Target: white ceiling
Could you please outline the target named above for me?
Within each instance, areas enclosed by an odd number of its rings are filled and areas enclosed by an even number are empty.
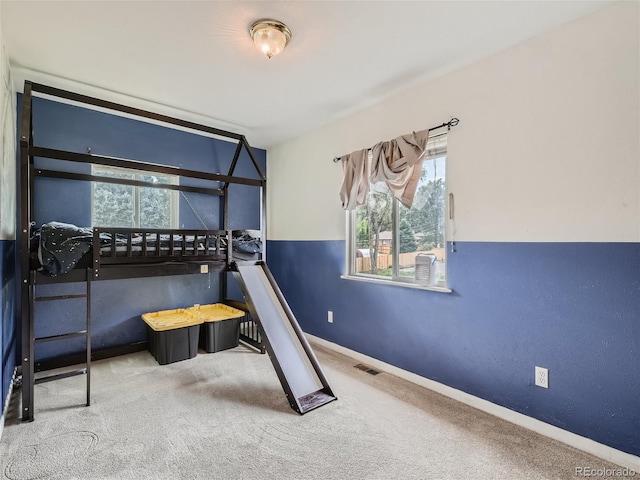
[[[144,108],[245,134],[252,145],[265,148],[331,122],[412,85],[443,74],[606,6],[610,1],[444,1],[55,1],[1,1],[2,32],[11,62],[14,82],[21,92],[24,78]],[[283,53],[269,60],[256,50],[247,32],[255,19],[276,18],[292,28],[292,41]]]

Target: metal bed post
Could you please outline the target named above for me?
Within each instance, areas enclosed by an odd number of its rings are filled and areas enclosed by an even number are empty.
[[[91,289],[93,273],[93,269],[90,267],[86,269],[86,405],[90,407],[90,383],[91,359],[92,355],[91,346]],[[98,250],[99,248],[99,242],[98,244]]]
[[[223,193],[222,198],[223,205],[222,220],[223,230],[228,231],[230,227],[229,224],[229,201],[228,203],[229,182],[225,182],[222,189]],[[224,301],[228,300],[228,269],[231,262],[231,258],[228,253],[227,258],[227,268],[222,276],[221,289],[221,297]],[[241,152],[243,144],[241,141],[238,141],[231,164],[228,171],[228,175],[230,178],[233,174]],[[232,249],[231,237],[229,234],[227,249]]]
[[[221,277],[221,283],[219,291],[221,299],[225,300],[228,294],[228,290],[227,273],[229,265],[229,250],[233,247],[229,242],[229,236],[227,233],[227,249],[226,266],[224,272]],[[227,198],[228,190],[228,183],[223,188],[224,193],[221,198],[223,206],[222,219],[222,229],[228,233],[228,202]]]
[[[261,232],[261,239],[262,245],[261,260],[266,262],[266,256],[267,250],[266,246],[267,242],[267,228],[266,224],[267,212],[267,184],[265,179],[262,186],[260,187],[261,191],[261,216],[260,220]]]
[[[28,293],[27,294],[28,306],[27,311],[22,313],[23,317],[23,322],[28,321],[28,325],[23,325],[23,357],[22,372],[23,376],[22,389],[22,421],[34,421],[34,397],[35,375],[34,361],[35,345],[34,316],[35,288],[35,271],[31,274],[28,274],[30,280],[27,286]]]
[[[33,421],[33,415],[34,365],[33,360],[34,345],[33,341],[34,333],[32,314],[32,292],[30,286],[29,259],[30,224],[32,210],[33,182],[33,158],[29,151],[32,140],[32,104],[31,83],[26,81],[22,101],[22,114],[20,130],[20,240],[19,244],[20,272],[20,307],[22,356],[22,399],[21,412],[23,421]]]

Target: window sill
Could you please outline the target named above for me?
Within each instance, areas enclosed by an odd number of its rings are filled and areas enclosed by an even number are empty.
[[[446,287],[430,286],[425,286],[412,283],[408,283],[362,276],[346,275],[341,275],[340,279],[370,283],[408,288],[446,293],[453,293],[452,289]]]

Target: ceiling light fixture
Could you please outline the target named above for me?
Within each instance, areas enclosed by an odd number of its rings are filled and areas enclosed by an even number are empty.
[[[285,24],[276,20],[266,19],[256,21],[251,27],[250,34],[257,49],[269,58],[279,54],[286,46],[289,42],[292,36],[291,31]]]

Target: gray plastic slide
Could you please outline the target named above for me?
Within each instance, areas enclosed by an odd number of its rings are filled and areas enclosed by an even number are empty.
[[[241,288],[253,319],[261,325],[263,334],[263,341],[292,408],[302,414],[336,399],[331,390],[311,348],[268,268],[264,262],[233,264],[233,273]]]

